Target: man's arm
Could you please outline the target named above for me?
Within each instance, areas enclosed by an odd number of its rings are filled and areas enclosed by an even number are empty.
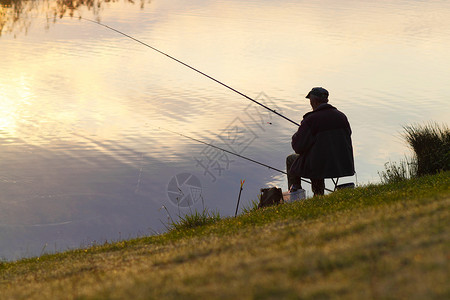
[[[311,147],[313,144],[313,137],[310,129],[308,125],[303,123],[299,126],[299,127],[298,131],[292,136],[292,140],[291,144],[294,151],[298,154],[302,155],[306,153]]]

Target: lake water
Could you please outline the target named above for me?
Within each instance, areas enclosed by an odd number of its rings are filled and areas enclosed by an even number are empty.
[[[222,147],[284,171],[286,156],[291,153],[290,139],[297,127],[237,94],[160,54],[113,31],[78,17],[97,20],[163,51],[191,65],[298,122],[310,107],[305,95],[313,86],[322,86],[330,90],[330,103],[346,114],[352,126],[357,177],[344,178],[341,182],[377,183],[385,162],[399,160],[411,154],[401,137],[402,126],[433,121],[444,123],[449,121],[450,68],[450,1],[421,1],[407,0],[381,1],[370,0],[266,1],[195,0],[191,1],[163,0],[135,3],[119,1],[88,7],[81,5],[72,11],[51,0],[41,1],[0,0],[0,134],[0,257],[9,260],[98,243],[163,232],[170,216],[174,219],[193,210],[218,210],[222,216],[234,215],[241,180],[245,180],[240,208],[257,199],[260,188],[275,185],[287,189],[285,175],[161,129],[165,128]],[[65,17],[52,19],[55,11],[62,11]],[[311,195],[310,187],[305,183],[306,192]]]

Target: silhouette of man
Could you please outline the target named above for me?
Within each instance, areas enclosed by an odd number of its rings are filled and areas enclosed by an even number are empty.
[[[323,195],[325,187],[324,178],[336,178],[355,175],[354,162],[351,135],[352,132],[347,118],[344,114],[328,103],[328,98],[329,94],[327,90],[321,87],[314,87],[306,96],[310,101],[311,106],[313,110],[305,114],[297,132],[292,137],[292,147],[296,154],[289,155],[286,160],[288,177],[288,186],[291,192],[301,188],[301,177],[310,178],[312,185],[312,189],[314,196]]]

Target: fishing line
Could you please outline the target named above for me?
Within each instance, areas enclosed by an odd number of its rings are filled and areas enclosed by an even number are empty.
[[[277,115],[294,124],[299,127],[299,124],[265,105],[255,100],[243,93],[220,81],[209,75],[174,57],[150,45],[127,34],[114,28],[100,22],[93,20],[85,18],[79,17],[79,19],[91,22],[98,25],[102,26],[124,36],[153,50],[171,59],[196,72],[223,86],[236,93],[257,104]]]
[[[158,127],[159,129],[167,131],[174,134],[179,135],[183,137],[197,142],[217,149],[236,156],[241,158],[252,162],[268,168],[275,171],[279,172],[283,174],[288,175],[285,171],[272,167],[268,165],[255,160],[241,155],[231,151],[222,148],[206,142],[197,139],[183,134],[181,133],[175,132],[171,130],[160,127]],[[300,179],[303,181],[311,185],[311,182],[302,178]],[[330,191],[328,192],[333,192],[332,190],[325,188],[325,190]]]
[[[237,90],[213,77],[182,61],[152,46],[127,34],[112,27],[97,21],[81,17],[78,18],[104,27],[128,38],[153,50],[169,58],[198,73],[223,86],[232,91],[257,104],[275,114],[292,123],[297,126],[300,126],[300,124],[281,114],[256,100]],[[180,133],[159,127],[159,128],[192,140],[206,145],[220,150],[233,155],[237,156],[241,158],[266,167],[273,170],[287,175],[287,172],[281,170],[270,166],[252,159],[205,142],[185,135]],[[301,180],[311,185],[311,182],[301,178]],[[330,192],[334,192],[331,190],[326,188],[324,189]]]

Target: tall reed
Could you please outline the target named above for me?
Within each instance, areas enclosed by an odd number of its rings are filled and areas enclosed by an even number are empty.
[[[405,132],[404,137],[409,145],[413,149],[415,156],[415,161],[417,164],[417,176],[421,176],[429,174],[434,174],[440,171],[445,171],[450,170],[450,131],[447,125],[443,124],[441,127],[438,123],[430,123],[425,125],[419,125],[405,126],[404,128]]]
[[[409,159],[402,160],[398,163],[394,162],[389,162],[385,164],[385,171],[379,172],[379,174],[383,183],[392,183],[411,178],[450,170],[450,131],[447,125],[440,125],[437,123],[429,123],[425,125],[413,125],[403,127],[405,131],[403,137],[414,152],[414,156]]]

